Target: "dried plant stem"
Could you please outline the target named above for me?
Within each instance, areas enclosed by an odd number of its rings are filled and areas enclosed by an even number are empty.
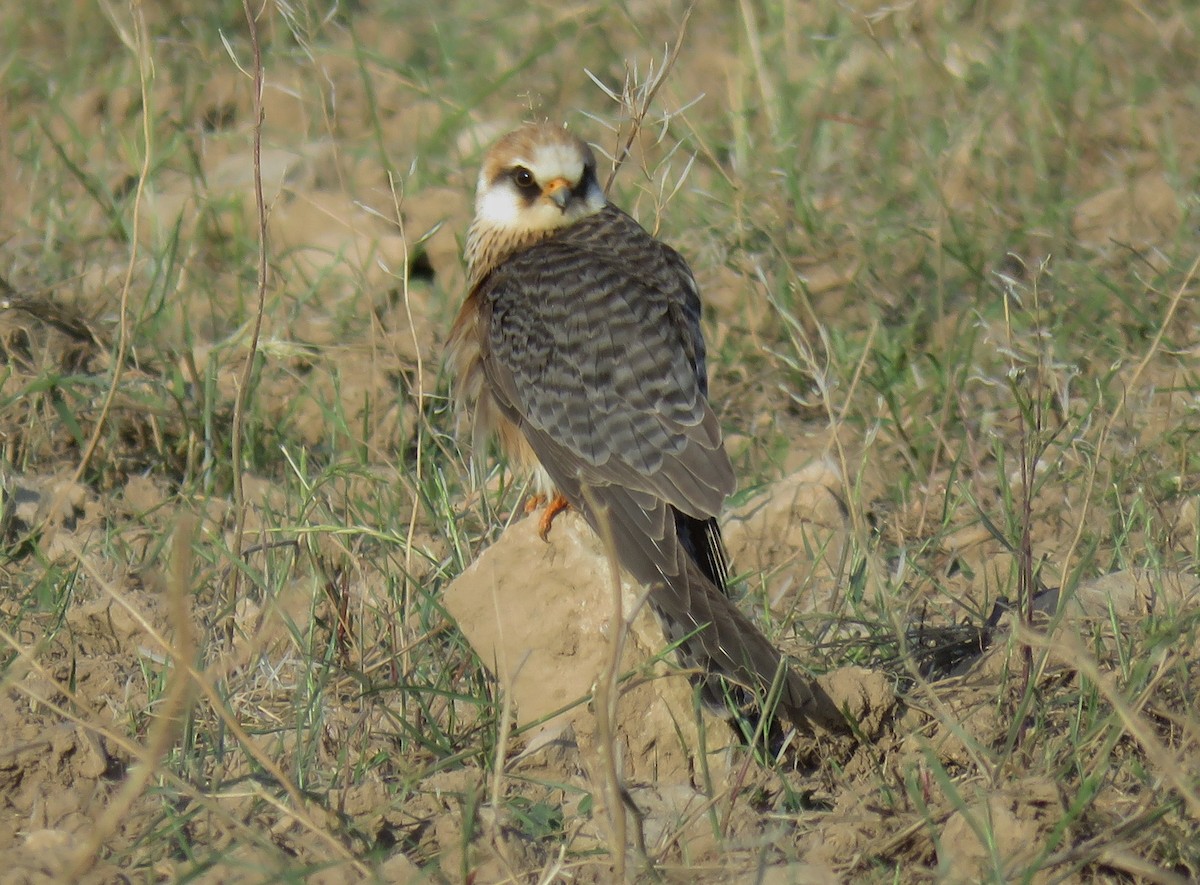
[[[739,10],[742,18],[751,57],[763,104],[772,133],[778,133],[780,129],[779,107],[776,89],[770,76],[763,51],[763,45],[753,7],[749,0],[739,0]]]
[[[1161,348],[1163,338],[1189,288],[1200,271],[1200,254],[1198,254],[1173,295],[1162,321],[1142,358],[1124,385],[1127,391],[1135,386],[1148,365]],[[1083,536],[1085,521],[1084,516],[1089,506],[1096,483],[1099,459],[1093,457],[1085,486],[1082,512],[1078,521],[1075,534],[1064,558],[1062,575],[1064,582],[1070,574],[1072,562]],[[1108,437],[1125,408],[1127,397],[1122,395],[1117,401],[1112,412],[1102,426],[1095,450],[1102,453]]]
[[[1094,450],[1097,454],[1091,460],[1083,486],[1082,500],[1074,534],[1061,564],[1061,582],[1066,590],[1072,572],[1077,552],[1081,543],[1087,522],[1086,516],[1092,505],[1101,461],[1100,453],[1104,451],[1109,437],[1126,406],[1127,396],[1121,396],[1101,427]],[[1162,341],[1180,305],[1200,270],[1200,254],[1198,254],[1175,291],[1159,326],[1147,349],[1124,385],[1126,391],[1133,389],[1149,364],[1161,348]],[[1051,660],[1051,647],[1047,647],[1036,666],[1035,679],[1039,679]],[[1060,595],[1059,606],[1063,605],[1067,597],[1065,593]]]
[[[626,792],[620,776],[616,747],[617,681],[626,631],[623,606],[620,570],[611,531],[604,513],[598,513],[601,538],[609,561],[612,593],[612,610],[609,653],[605,668],[598,676],[595,689],[595,709],[597,724],[598,750],[600,754],[610,829],[610,853],[612,857],[614,880],[624,882],[628,840],[625,802]]]
[[[498,816],[504,795],[504,777],[508,748],[512,731],[513,703],[513,688],[526,662],[527,657],[518,662],[515,668],[510,668],[508,660],[502,656],[497,660],[501,678],[501,701],[494,759],[493,777],[490,787],[490,803],[494,811]],[[492,600],[501,643],[504,635],[500,598],[493,587]]]
[[[694,3],[685,12],[678,27],[675,41],[656,72],[652,65],[646,80],[639,88],[634,89],[627,78],[625,86],[620,95],[604,86],[588,71],[589,77],[611,98],[619,103],[629,118],[630,130],[622,141],[618,130],[619,147],[613,157],[612,168],[604,186],[605,194],[609,193],[621,167],[630,154],[644,121],[657,94],[668,78],[675,64],[684,43],[688,21],[694,8]]]
[[[295,819],[298,823],[328,845],[337,856],[351,863],[364,877],[369,875],[369,869],[349,851],[325,825],[319,823],[307,809],[305,797],[277,763],[245,730],[230,710],[227,698],[214,684],[207,673],[198,669],[194,656],[186,657],[178,651],[173,640],[168,639],[123,594],[118,592],[81,550],[75,550],[75,556],[81,567],[97,585],[103,588],[133,619],[159,652],[172,658],[176,666],[208,704],[233,739],[287,795],[293,806],[286,808],[264,788],[260,791],[261,798],[275,805]],[[126,746],[133,756],[147,755],[135,746]]]
[[[130,289],[138,257],[139,244],[138,231],[140,227],[145,185],[149,175],[153,151],[151,99],[149,85],[155,69],[149,51],[144,13],[140,2],[131,2],[129,6],[133,24],[132,35],[120,26],[115,13],[107,3],[102,4],[122,40],[138,59],[138,74],[142,108],[141,120],[142,126],[143,156],[134,191],[129,254],[119,298],[117,341],[112,367],[112,377],[100,411],[86,446],[73,475],[73,482],[80,482],[94,456],[113,404],[128,356],[130,331],[128,318]]]
[[[645,843],[641,812],[627,790],[619,769],[617,745],[617,714],[621,663],[630,626],[642,603],[626,616],[624,609],[621,571],[607,511],[598,507],[585,486],[584,494],[597,518],[598,533],[610,565],[612,608],[609,654],[594,690],[598,746],[604,778],[605,803],[610,821],[610,852],[612,856],[614,881],[625,881],[626,863],[629,841],[628,812],[634,819],[633,835],[636,849],[651,877],[657,877]]]
[[[418,335],[410,298],[410,260],[409,247],[402,210],[402,194],[398,192],[395,177],[389,173],[389,181],[393,202],[395,223],[398,227],[402,246],[401,293],[414,350],[416,386],[412,394],[414,414],[415,454],[412,478],[413,502],[410,512],[404,548],[404,566],[403,573],[405,584],[401,625],[412,623],[412,602],[414,595],[407,585],[413,572],[412,560],[418,515],[421,511],[420,501],[427,440],[423,403],[426,391],[422,342]],[[398,655],[405,672],[411,667],[411,658],[408,650],[402,650]],[[401,703],[407,706],[407,698],[403,698]],[[510,702],[506,695],[505,704]]]
[[[226,591],[226,603],[229,614],[226,630],[227,639],[232,639],[234,629],[233,616],[239,594],[241,574],[241,552],[243,547],[246,511],[242,464],[242,452],[246,410],[249,402],[255,361],[261,333],[268,276],[267,245],[267,214],[263,190],[261,160],[264,74],[256,14],[252,11],[249,0],[242,0],[252,49],[254,127],[252,139],[253,177],[259,243],[256,308],[245,363],[237,392],[232,421],[231,461],[235,518],[230,575]]]
[[[1045,635],[1030,631],[1019,638],[1031,646],[1040,645],[1047,657],[1056,659],[1065,667],[1076,670],[1095,685],[1098,691],[1112,707],[1127,734],[1142,748],[1150,768],[1166,784],[1175,791],[1193,819],[1200,819],[1200,794],[1193,783],[1194,764],[1181,753],[1175,752],[1158,737],[1154,724],[1141,714],[1139,705],[1131,705],[1114,677],[1103,669],[1101,665],[1075,634],[1067,631],[1051,640]]]
[[[168,587],[168,603],[174,635],[169,650],[172,657],[172,667],[164,697],[155,707],[154,719],[143,747],[139,748],[136,761],[120,790],[107,806],[76,852],[65,877],[69,881],[78,881],[94,864],[104,844],[127,816],[132,806],[158,772],[162,761],[181,730],[186,711],[194,694],[190,673],[196,654],[196,642],[188,607],[191,586],[194,519],[186,515],[177,528],[173,540],[171,578]]]
[[[1008,385],[1016,404],[1020,490],[1016,546],[1017,579],[1017,617],[1025,631],[1031,631],[1033,624],[1033,602],[1036,593],[1032,536],[1033,526],[1033,498],[1039,462],[1048,444],[1044,421],[1045,378],[1048,368],[1045,357],[1045,348],[1040,338],[1043,318],[1036,279],[1031,289],[1034,343],[1028,344],[1029,332],[1015,334],[1011,303],[1016,296],[1015,288],[1002,294],[1009,359]],[[1033,646],[1023,642],[1018,645],[1021,662],[1018,714],[1014,735],[1015,746],[1022,746],[1026,732],[1028,705],[1035,669]],[[1032,346],[1032,360],[1027,362],[1020,356]],[[1022,381],[1031,373],[1033,377],[1028,389],[1024,389]]]

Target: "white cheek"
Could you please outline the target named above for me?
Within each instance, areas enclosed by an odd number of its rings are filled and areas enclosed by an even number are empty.
[[[517,195],[508,188],[500,187],[490,187],[479,191],[476,206],[476,217],[492,226],[503,228],[517,227],[522,211],[522,205]]]
[[[540,231],[558,228],[574,220],[572,216],[565,215],[558,207],[545,200],[536,200],[531,206],[511,188],[494,185],[478,194],[476,205],[476,217],[479,222],[495,229],[502,229],[526,231]]]

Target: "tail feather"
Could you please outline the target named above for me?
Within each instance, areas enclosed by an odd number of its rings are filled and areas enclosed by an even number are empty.
[[[674,514],[676,533],[683,548],[707,579],[723,593],[726,593],[729,577],[729,565],[719,525],[715,518],[700,519],[690,516],[675,508],[671,508]]]
[[[633,577],[650,588],[649,600],[671,642],[676,644],[684,664],[705,673],[705,696],[715,706],[724,706],[720,678],[745,689],[758,705],[776,697],[774,711],[804,731],[812,731],[814,725],[837,729],[841,715],[815,683],[792,670],[764,633],[726,596],[724,582],[727,574],[726,557],[715,518],[680,517],[678,510],[661,500],[612,485],[597,485],[584,489],[577,479],[567,480],[554,476],[560,491],[579,509],[601,536],[610,538],[619,562]]]
[[[722,706],[724,693],[716,677],[721,677],[748,691],[759,705],[774,698],[776,712],[796,726],[808,731],[816,721],[827,726],[838,711],[829,708],[821,692],[812,681],[796,673],[766,636],[702,571],[699,565],[690,562],[684,573],[669,583],[661,583],[652,590],[649,600],[672,643],[676,643],[683,663],[706,673],[705,698],[715,706]]]

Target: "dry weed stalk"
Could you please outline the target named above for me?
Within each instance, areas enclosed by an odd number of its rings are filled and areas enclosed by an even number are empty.
[[[598,748],[601,759],[606,808],[610,824],[610,846],[615,881],[625,881],[629,838],[627,812],[634,818],[633,833],[635,848],[647,871],[654,874],[654,867],[646,848],[642,814],[625,785],[621,770],[617,740],[618,707],[621,664],[626,643],[633,621],[648,597],[649,589],[643,593],[637,605],[628,615],[624,612],[621,570],[608,512],[595,503],[588,487],[584,486],[583,493],[597,519],[599,535],[608,561],[612,595],[612,610],[608,657],[602,670],[597,676],[594,692],[594,706],[597,724]]]
[[[1143,356],[1123,385],[1125,391],[1135,388],[1143,373],[1161,348],[1164,335],[1172,322],[1185,295],[1200,271],[1200,254],[1199,252],[1173,294],[1163,318]],[[1062,573],[1064,580],[1070,574],[1075,556],[1083,537],[1085,517],[1090,505],[1097,480],[1100,458],[1093,457],[1084,487],[1083,500],[1075,534],[1064,558]],[[1124,411],[1127,399],[1124,395],[1117,400],[1111,413],[1101,427],[1095,448],[1096,453],[1103,452],[1109,437],[1117,421]]]
[[[99,415],[73,476],[73,482],[79,482],[85,473],[96,451],[117,393],[128,356],[130,335],[129,322],[129,295],[138,258],[138,237],[146,183],[150,173],[153,152],[152,123],[153,116],[149,86],[154,74],[154,64],[150,54],[145,17],[140,3],[131,2],[129,6],[132,20],[132,34],[123,26],[115,11],[107,1],[101,5],[124,44],[136,56],[142,110],[141,114],[143,155],[134,190],[129,255],[119,296],[117,346],[112,365],[112,376]]]
[[[605,194],[609,193],[620,169],[630,154],[644,127],[655,98],[668,79],[682,49],[685,40],[687,24],[693,10],[694,4],[685,11],[678,27],[674,43],[665,49],[663,59],[657,66],[651,61],[644,77],[640,75],[636,65],[626,65],[625,79],[619,92],[603,83],[595,74],[585,68],[584,72],[601,91],[619,107],[618,124],[613,128],[594,116],[590,117],[613,131],[616,143],[615,151],[610,155],[611,169],[604,185]],[[660,123],[659,142],[664,138],[673,117],[683,113],[702,96],[698,96],[686,105],[674,111],[664,111]]]
[[[1196,775],[1195,757],[1188,751],[1185,742],[1183,751],[1174,752],[1158,738],[1158,726],[1140,711],[1152,694],[1153,680],[1143,692],[1139,703],[1131,704],[1122,693],[1113,675],[1105,670],[1076,634],[1066,630],[1052,638],[1038,630],[1027,630],[1021,624],[1015,631],[1024,645],[1040,648],[1047,660],[1053,659],[1070,669],[1076,670],[1096,686],[1102,696],[1113,708],[1125,731],[1141,748],[1152,770],[1176,792],[1193,821],[1200,820],[1200,795],[1191,779]],[[1164,660],[1159,669],[1165,672],[1168,663]]]
[[[275,805],[285,814],[330,847],[337,856],[353,865],[364,876],[368,875],[368,868],[350,853],[348,848],[309,812],[307,800],[274,759],[251,737],[231,710],[225,693],[217,688],[207,672],[198,669],[196,655],[186,656],[176,643],[153,625],[128,597],[102,575],[95,563],[77,549],[75,555],[80,565],[90,578],[135,620],[156,651],[174,663],[186,685],[192,687],[208,704],[236,744],[268,774],[279,789],[283,790],[292,804],[290,808],[284,805],[263,786],[257,784],[255,791],[258,797]],[[172,592],[182,583],[180,576],[191,560],[178,554],[173,557]],[[124,741],[121,745],[136,758],[148,755],[138,746]],[[167,770],[159,765],[154,773],[167,774]],[[179,531],[192,532],[185,522]],[[190,622],[184,630],[191,631]],[[190,576],[185,583],[191,585]],[[177,615],[173,610],[173,622]]]
[[[250,401],[254,369],[262,328],[268,279],[268,221],[263,188],[261,154],[262,143],[264,72],[258,28],[258,18],[265,6],[256,13],[251,9],[250,0],[242,0],[252,49],[253,105],[254,121],[252,135],[253,182],[258,236],[258,260],[255,310],[246,358],[235,401],[231,429],[231,454],[235,519],[233,546],[230,555],[232,566],[226,591],[226,606],[229,613],[225,631],[227,641],[232,642],[235,629],[234,619],[241,581],[241,563],[247,507],[243,482],[242,453],[246,411]]]
[[[163,761],[181,732],[194,696],[194,684],[189,674],[196,655],[197,645],[188,605],[192,581],[195,520],[186,515],[176,528],[171,550],[171,577],[167,589],[170,616],[174,633],[173,640],[168,647],[173,663],[162,702],[158,706],[144,746],[139,748],[135,764],[117,794],[108,804],[75,853],[67,873],[67,880],[76,881],[93,867],[105,842],[115,833],[151,780],[158,775]],[[118,601],[124,602],[118,591],[106,582],[100,584]]]
[[[393,222],[397,225],[402,245],[401,296],[412,340],[415,357],[416,387],[411,393],[414,412],[418,417],[414,423],[415,443],[415,460],[412,479],[413,503],[410,512],[404,549],[404,578],[406,585],[413,571],[412,564],[414,541],[417,531],[417,518],[420,511],[420,490],[424,474],[425,454],[428,439],[423,402],[426,395],[426,384],[421,342],[418,335],[410,298],[410,260],[409,245],[402,212],[403,194],[398,189],[395,177],[389,172],[388,179],[394,212]],[[413,592],[403,592],[404,607],[401,616],[401,624],[411,624],[413,615]],[[399,654],[406,673],[411,667],[411,657],[406,649]],[[401,702],[407,708],[408,702],[406,696]]]
[[[1012,276],[1000,275],[1002,290],[1009,367],[1006,380],[1017,406],[1021,494],[1016,548],[1018,569],[1016,594],[1018,617],[1023,628],[1031,629],[1033,624],[1034,572],[1032,542],[1034,484],[1039,462],[1048,444],[1045,440],[1045,345],[1039,339],[1047,334],[1041,323],[1040,289],[1035,278],[1031,291],[1029,314],[1033,320],[1033,329],[1014,333],[1013,306],[1026,307],[1022,302],[1023,287]],[[1032,646],[1023,642],[1020,647],[1022,663],[1020,695],[1026,697],[1031,684],[1033,665]],[[1022,722],[1017,733],[1019,746],[1024,730]]]

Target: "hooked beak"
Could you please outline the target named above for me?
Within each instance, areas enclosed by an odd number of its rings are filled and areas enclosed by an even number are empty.
[[[564,178],[560,177],[552,180],[543,188],[543,195],[554,203],[560,210],[565,211],[567,204],[571,197],[571,184]]]

